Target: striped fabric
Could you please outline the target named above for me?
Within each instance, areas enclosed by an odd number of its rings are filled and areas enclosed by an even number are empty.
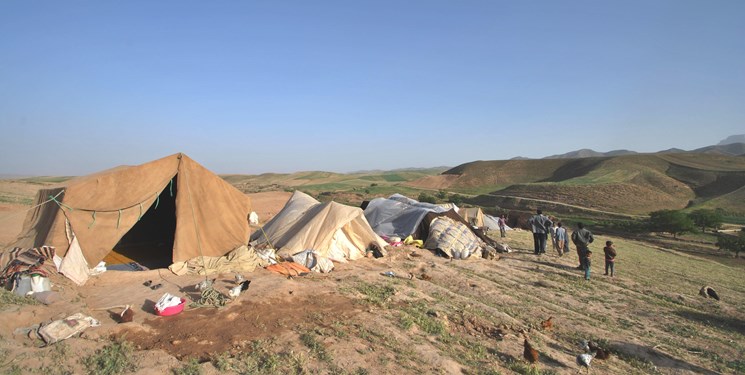
[[[0,274],[0,285],[4,285],[8,279],[17,273],[43,273],[46,277],[47,271],[40,269],[47,261],[52,260],[55,254],[55,248],[52,246],[42,246],[37,248],[27,249],[15,247],[9,251],[2,254],[2,261],[5,266]]]

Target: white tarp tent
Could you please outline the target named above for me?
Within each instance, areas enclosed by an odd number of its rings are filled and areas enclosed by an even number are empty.
[[[429,212],[443,212],[448,211],[444,208],[433,204],[419,202],[399,194],[395,194],[388,198],[376,198],[370,201],[365,209],[364,214],[373,230],[380,235],[389,237],[396,236],[404,238],[415,233],[425,215]]]
[[[305,250],[312,250],[319,255],[338,262],[358,259],[365,256],[365,250],[371,245],[375,245],[382,249],[386,246],[386,242],[373,231],[360,208],[348,206],[334,202],[321,203],[308,195],[297,190],[290,198],[282,210],[259,230],[254,232],[251,237],[251,245],[256,246],[268,243],[276,248],[278,254],[284,257],[289,257]]]
[[[484,226],[488,228],[490,230],[499,230],[498,222],[498,218],[484,213],[483,218]],[[505,224],[505,230],[512,230],[512,228],[511,228]]]

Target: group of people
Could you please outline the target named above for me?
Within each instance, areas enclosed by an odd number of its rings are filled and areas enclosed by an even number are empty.
[[[571,237],[567,235],[567,230],[563,227],[561,222],[555,223],[547,216],[543,214],[541,209],[538,209],[535,214],[528,220],[534,239],[534,254],[538,255],[545,254],[548,238],[550,237],[554,248],[560,257],[569,251],[569,240],[570,238],[576,247],[580,265],[576,268],[584,271],[586,280],[590,280],[591,260],[592,251],[589,249],[589,245],[594,242],[594,236],[581,222],[577,223],[577,229],[572,232]],[[613,277],[614,273],[616,253],[615,247],[612,241],[606,241],[606,246],[604,247],[605,263],[605,275]]]

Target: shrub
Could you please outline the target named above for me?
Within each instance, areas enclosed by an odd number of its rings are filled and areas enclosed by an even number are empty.
[[[650,213],[650,231],[665,232],[671,233],[675,237],[680,234],[693,231],[695,227],[693,220],[681,211],[671,210],[661,210]]]
[[[133,371],[137,368],[131,357],[133,350],[132,344],[125,341],[115,341],[98,350],[93,354],[82,359],[82,362],[85,366],[89,374],[102,375],[115,375]]]
[[[739,253],[745,251],[745,230],[741,230],[737,236],[722,234],[718,235],[718,240],[716,244],[720,250],[727,250],[735,253],[735,257],[739,259]]]
[[[435,204],[436,202],[436,198],[433,196],[423,192],[419,194],[418,199],[419,202],[423,202]]]
[[[174,375],[202,375],[202,370],[197,359],[196,358],[192,358],[184,364],[180,368],[176,368],[172,370]]]

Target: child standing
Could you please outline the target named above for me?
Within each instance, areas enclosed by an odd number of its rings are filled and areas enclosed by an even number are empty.
[[[605,275],[609,275],[609,270],[612,278],[614,275],[614,264],[615,258],[617,254],[614,245],[612,241],[606,241],[606,246],[604,247],[605,259]]]

